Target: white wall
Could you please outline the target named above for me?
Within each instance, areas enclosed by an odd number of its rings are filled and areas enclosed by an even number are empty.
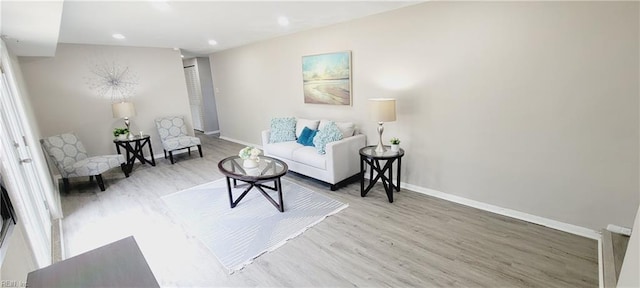
[[[128,66],[138,77],[139,84],[135,94],[131,100],[135,105],[137,115],[131,118],[131,130],[135,133],[141,130],[152,136],[153,151],[157,154],[163,151],[153,119],[159,117],[173,115],[184,115],[187,122],[191,124],[191,118],[185,81],[180,53],[172,49],[152,48],[137,48],[113,46],[59,44],[55,57],[50,58],[28,57],[20,57],[20,62],[31,101],[43,137],[71,131],[76,132],[91,155],[116,153],[112,133],[113,127],[124,127],[123,119],[113,119],[110,100],[98,97],[95,92],[88,87],[87,80],[91,75],[89,64],[99,59],[113,59],[120,64]]]
[[[404,182],[511,209],[597,230],[610,224],[630,227],[639,201],[639,111],[638,107],[639,19],[637,2],[429,2],[328,27],[295,34],[210,55],[222,136],[252,143],[260,143],[260,130],[267,128],[271,117],[292,116],[356,121],[367,135],[370,143],[376,142],[375,123],[367,118],[367,98],[397,97],[398,121],[385,124],[384,138],[399,137],[406,152],[402,178]],[[301,67],[302,55],[352,50],[353,106],[303,105]]]

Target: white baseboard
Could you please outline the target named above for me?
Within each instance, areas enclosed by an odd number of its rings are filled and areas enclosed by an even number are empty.
[[[209,135],[220,134],[220,130],[214,130],[216,131],[212,131],[202,132],[206,135]]]
[[[231,138],[225,136],[221,136],[218,138],[225,140],[232,142],[233,142],[247,146],[252,146],[261,149],[263,149],[261,145],[259,145],[243,141]]]
[[[632,230],[631,228],[624,227],[612,224],[608,224],[607,228],[606,229],[611,232],[621,234],[627,236],[631,236]]]
[[[419,193],[431,196],[456,203],[486,211],[525,221],[558,230],[599,241],[602,235],[597,231],[587,228],[571,224],[534,215],[510,209],[505,208],[482,202],[458,196],[419,186],[401,182],[401,187]],[[244,145],[257,147],[263,149],[258,145],[223,136],[219,138]]]
[[[588,238],[597,240],[601,240],[601,234],[597,231],[583,227],[554,220],[526,213],[493,205],[486,203],[434,190],[402,182],[401,187],[412,191],[431,196],[449,201],[467,206],[490,212],[525,221],[566,232]]]

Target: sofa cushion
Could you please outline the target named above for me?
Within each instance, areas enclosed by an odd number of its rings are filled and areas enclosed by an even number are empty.
[[[302,132],[305,127],[307,127],[312,130],[317,130],[320,122],[319,120],[312,120],[300,118],[297,118],[296,129],[296,138],[300,138]]]
[[[319,154],[326,154],[325,147],[326,149],[326,144],[331,142],[336,141],[343,139],[343,135],[336,124],[334,122],[330,121],[323,127],[318,132],[314,138],[313,142]]]
[[[321,169],[326,170],[326,156],[318,154],[315,148],[307,146],[294,150],[292,160],[307,165],[317,168]]]
[[[352,122],[334,122],[337,126],[343,135],[343,138],[345,138],[353,136],[355,131],[355,124]],[[318,126],[318,130],[322,130],[329,122],[333,122],[334,121],[326,120],[321,120]]]
[[[281,118],[271,118],[270,130],[271,128],[269,143],[276,143],[290,141],[295,141],[296,139],[295,129],[296,125],[296,119],[293,117],[285,117]]]
[[[314,138],[318,131],[319,130],[314,130],[307,128],[309,127],[304,127],[303,131],[302,132],[298,138],[297,143],[301,144],[305,146],[314,146],[313,142],[313,138]]]
[[[336,124],[339,129],[342,133],[343,134],[343,138],[345,138],[353,136],[355,131],[355,124],[351,122],[336,122]]]
[[[263,148],[271,155],[288,159],[292,159],[293,152],[298,149],[304,147],[304,146],[294,141],[290,141],[286,142],[272,143]]]

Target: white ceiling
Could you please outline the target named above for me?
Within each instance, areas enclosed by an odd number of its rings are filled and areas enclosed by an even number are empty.
[[[305,2],[283,1],[279,2],[265,1],[250,2],[242,1],[156,1],[64,1],[61,20],[59,20],[59,36],[55,33],[58,43],[70,43],[149,47],[180,48],[186,56],[198,56],[296,32],[329,25],[379,13],[418,3],[414,1],[353,1],[349,2],[339,1]],[[2,34],[18,39],[28,36],[29,32],[15,27],[24,27],[25,23],[44,23],[42,15],[14,17],[10,22],[5,20],[5,7],[14,5],[30,11],[39,10],[50,2],[27,2],[20,5],[2,0]],[[287,27],[280,26],[277,19],[282,16],[287,17],[290,23]],[[126,38],[122,40],[112,38],[113,33],[123,34]],[[206,42],[212,39],[219,43],[213,47]],[[46,30],[42,28],[34,27],[25,30],[42,31]],[[12,49],[17,55],[26,56],[16,49]],[[55,22],[49,21],[48,30]],[[58,13],[54,10],[48,10],[53,14]],[[49,32],[49,40],[54,33]],[[13,44],[7,41],[8,47]]]
[[[12,1],[0,0],[0,34],[11,50],[19,56],[54,56],[57,43],[63,5],[62,1],[33,2],[23,1]]]

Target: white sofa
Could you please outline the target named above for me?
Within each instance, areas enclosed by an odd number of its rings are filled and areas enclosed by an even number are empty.
[[[350,136],[337,141],[327,143],[324,155],[318,153],[316,148],[311,146],[304,146],[295,141],[291,141],[276,143],[269,143],[270,135],[270,130],[264,130],[262,133],[262,140],[264,155],[282,160],[288,165],[289,170],[326,182],[331,184],[331,190],[334,191],[343,183],[358,176],[360,172],[360,162],[359,149],[366,146],[366,136],[357,132]]]

